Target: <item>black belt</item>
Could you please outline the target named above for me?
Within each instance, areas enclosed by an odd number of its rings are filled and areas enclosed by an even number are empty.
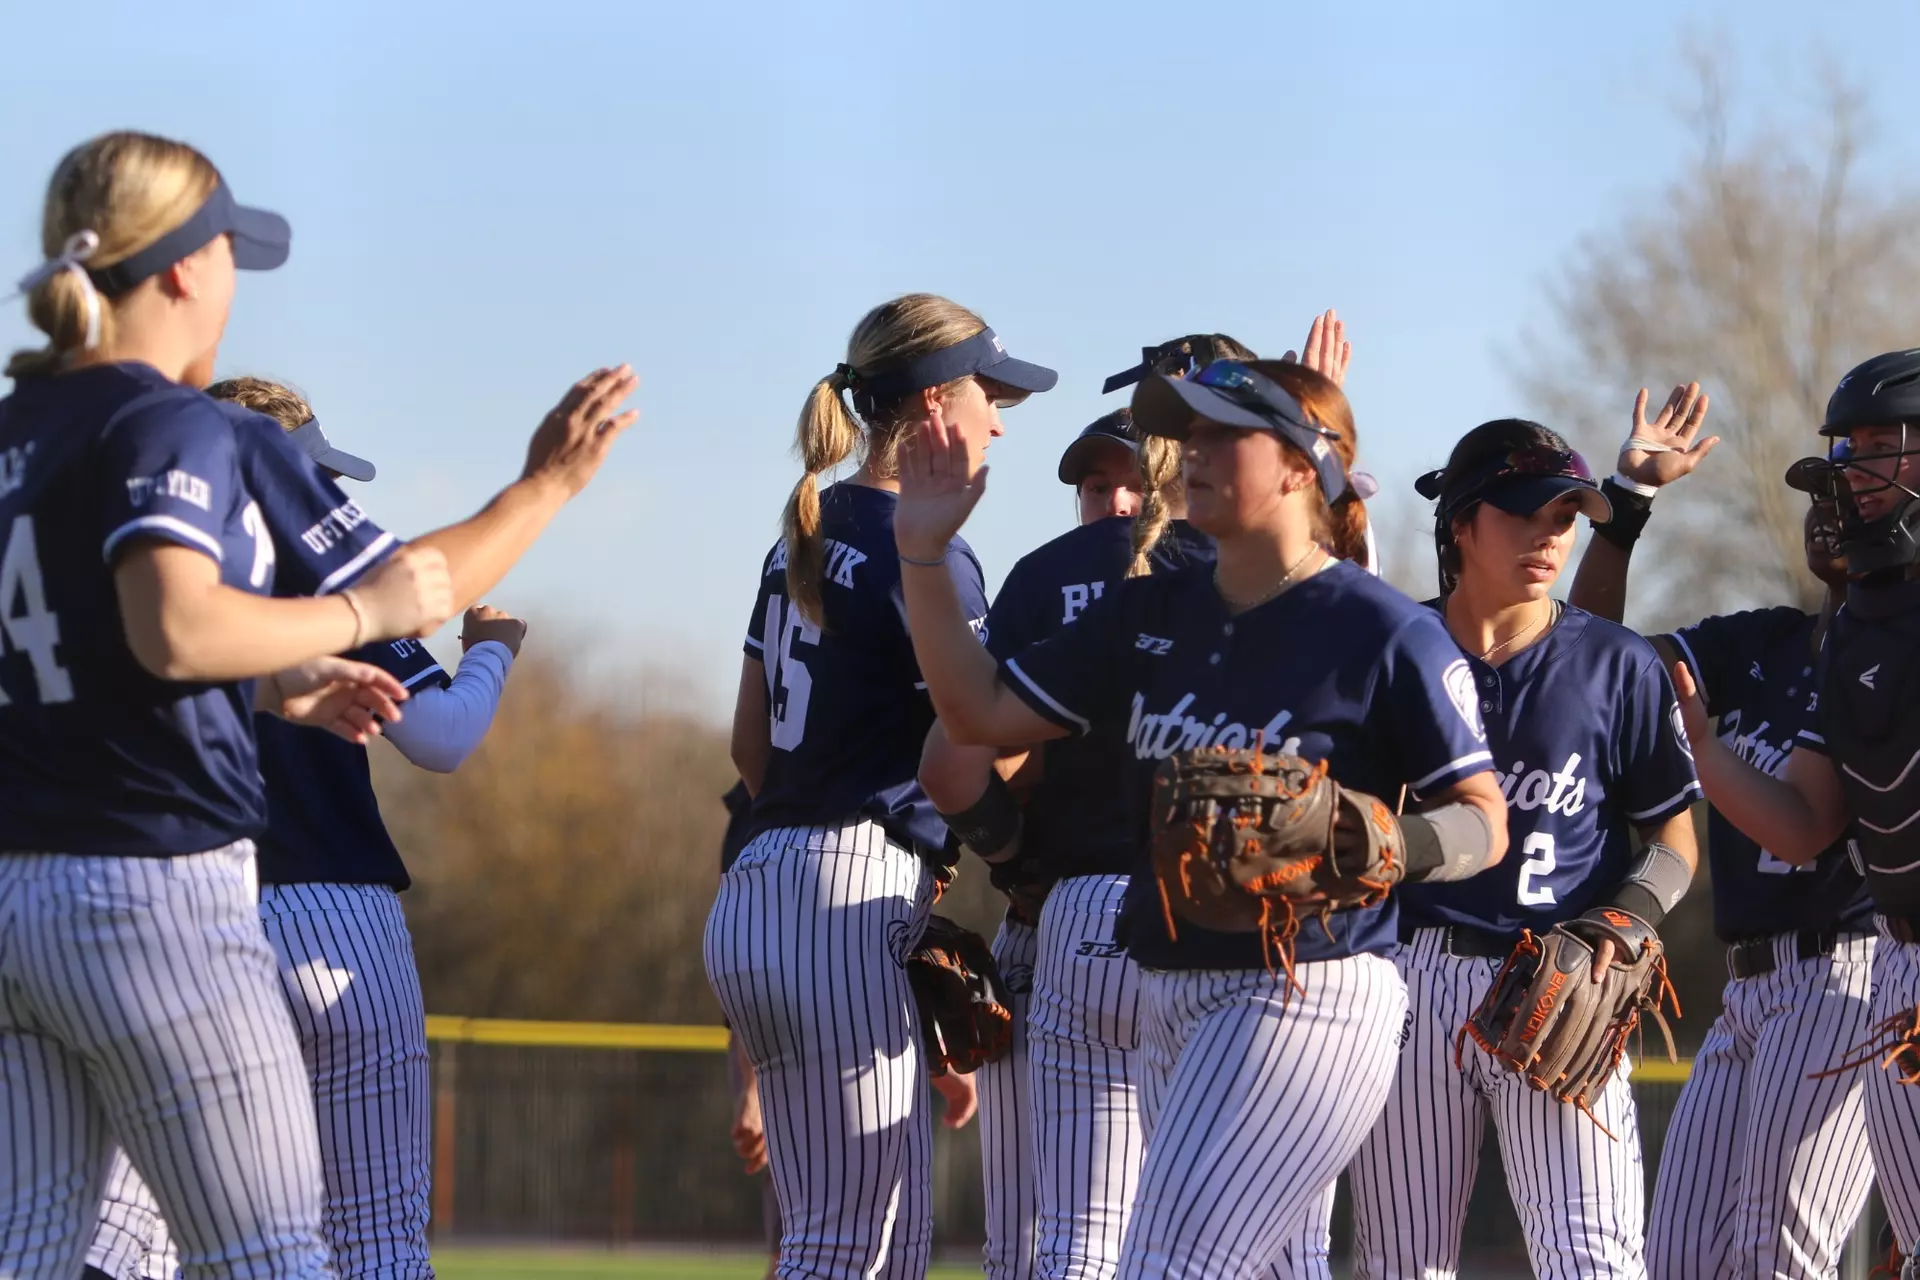
[[[1731,977],[1737,980],[1762,976],[1775,971],[1777,966],[1774,937],[1763,937],[1736,942],[1728,947],[1727,964]],[[1805,961],[1830,956],[1844,934],[1832,931],[1798,930],[1793,935],[1797,959]]]
[[[1456,925],[1437,929],[1441,936],[1441,949],[1444,954],[1457,958],[1506,959],[1511,955],[1518,941],[1517,937],[1507,937],[1469,926]],[[1402,923],[1401,938],[1402,944],[1411,944],[1416,930]]]

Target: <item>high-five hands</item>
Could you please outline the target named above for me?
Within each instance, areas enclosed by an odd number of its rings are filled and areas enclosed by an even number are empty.
[[[1635,401],[1631,435],[1618,454],[1618,470],[1623,476],[1645,486],[1662,487],[1691,473],[1719,442],[1719,437],[1697,438],[1708,414],[1709,398],[1697,382],[1675,387],[1657,416],[1651,422],[1645,417],[1650,393],[1642,387]]]

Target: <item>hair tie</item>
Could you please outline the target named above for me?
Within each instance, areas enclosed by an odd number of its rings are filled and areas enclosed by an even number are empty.
[[[1351,488],[1358,500],[1367,501],[1372,499],[1379,493],[1379,483],[1371,473],[1363,470],[1354,470],[1349,473],[1348,479]]]
[[[856,388],[860,380],[858,372],[848,364],[843,362],[836,365],[833,376],[839,383],[843,387],[850,390]]]
[[[1430,500],[1436,500],[1441,496],[1445,475],[1445,468],[1429,471],[1415,479],[1414,487],[1421,496]]]
[[[92,350],[100,343],[101,307],[99,294],[84,264],[99,248],[99,237],[92,229],[84,229],[70,235],[58,254],[30,271],[17,282],[17,296],[28,295],[62,272],[72,272],[80,280],[86,316],[86,331],[83,350]]]

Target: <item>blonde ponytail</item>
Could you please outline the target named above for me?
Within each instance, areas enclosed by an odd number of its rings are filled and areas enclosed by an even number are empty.
[[[68,152],[54,172],[45,198],[41,229],[42,249],[48,261],[60,256],[75,235],[90,230],[98,240],[85,263],[89,269],[109,267],[148,247],[192,217],[219,184],[219,173],[208,159],[189,145],[147,134],[125,131],[102,135]],[[90,284],[72,270],[60,270],[40,282],[27,296],[29,320],[50,339],[44,348],[16,350],[6,366],[6,375],[15,379],[57,372],[87,346]],[[97,345],[110,347],[114,341],[115,299],[97,298]]]
[[[859,428],[844,400],[846,375],[838,371],[816,384],[803,409],[796,428],[796,449],[802,460],[804,472],[791,495],[782,521],[786,550],[786,577],[788,598],[816,626],[823,625],[822,581],[826,552],[821,534],[821,508],[818,477],[851,457],[859,439]]]
[[[926,293],[905,295],[873,309],[857,324],[849,340],[846,362],[815,385],[798,420],[795,445],[804,469],[783,514],[788,599],[815,625],[826,628],[822,590],[825,560],[819,478],[861,450],[870,469],[877,477],[890,477],[896,473],[896,451],[912,397],[898,404],[867,404],[862,412],[872,411],[863,423],[847,404],[846,395],[860,385],[860,380],[903,362],[953,346],[980,333],[987,325],[977,314],[943,297]],[[957,381],[937,389],[941,395],[950,394]]]
[[[1141,477],[1141,505],[1134,517],[1131,541],[1133,557],[1126,576],[1130,578],[1150,575],[1152,567],[1151,555],[1172,519],[1172,497],[1175,486],[1179,483],[1182,451],[1180,441],[1165,437],[1147,436],[1139,442],[1139,461]]]

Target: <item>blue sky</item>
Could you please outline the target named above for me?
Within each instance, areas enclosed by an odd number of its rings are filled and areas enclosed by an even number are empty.
[[[1474,421],[1529,410],[1510,372],[1514,351],[1551,322],[1542,293],[1573,246],[1657,194],[1688,150],[1674,107],[1690,95],[1680,48],[1690,34],[1715,41],[1747,110],[1789,112],[1811,83],[1807,50],[1820,46],[1868,88],[1903,84],[1920,41],[1920,7],[1895,3],[1614,3],[1603,6],[1051,3],[591,4],[93,4],[79,33],[51,6],[17,6],[0,18],[0,276],[33,263],[44,179],[66,147],[104,128],[135,126],[192,140],[220,164],[242,199],[287,213],[296,231],[287,268],[244,280],[220,370],[281,376],[306,388],[335,439],[379,462],[382,477],[359,494],[375,517],[404,535],[460,518],[518,471],[528,432],[571,380],[595,365],[627,360],[643,373],[642,419],[597,481],[494,595],[494,602],[591,648],[603,677],[627,688],[641,664],[704,712],[725,713],[757,567],[798,469],[789,451],[794,415],[864,309],[903,290],[942,291],[982,313],[1017,353],[1061,369],[1061,388],[1009,414],[987,500],[968,531],[994,584],[1019,555],[1069,524],[1072,504],[1052,469],[1071,433],[1112,406],[1098,385],[1147,343],[1192,330],[1225,330],[1276,356],[1329,304],[1349,319],[1357,353],[1349,384],[1368,464],[1395,503],[1414,501],[1408,481]],[[1875,91],[1883,156],[1910,173],[1920,149],[1895,94]],[[0,344],[30,338],[17,302],[0,311]]]

